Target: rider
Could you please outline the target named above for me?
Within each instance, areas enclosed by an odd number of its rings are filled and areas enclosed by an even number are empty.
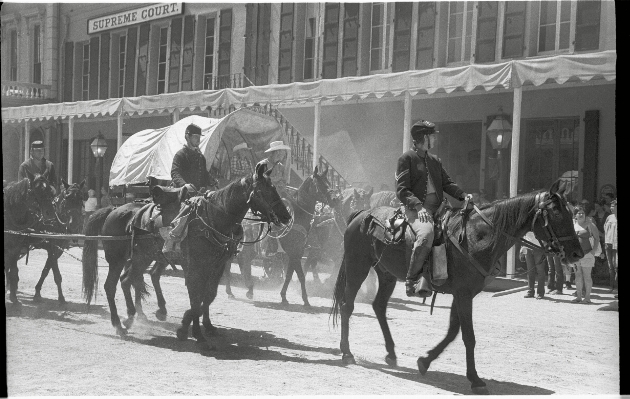
[[[272,170],[270,177],[272,184],[276,187],[277,191],[281,198],[286,198],[288,195],[285,188],[287,184],[285,173],[285,166],[288,155],[288,151],[291,147],[283,143],[283,141],[273,141],[265,152],[269,156],[261,161],[267,164],[267,168]],[[278,250],[278,240],[272,237],[266,237],[266,254],[275,254]]]
[[[56,195],[56,191],[57,179],[55,171],[54,164],[44,157],[45,149],[43,141],[37,140],[31,143],[30,151],[31,155],[29,159],[23,162],[20,166],[18,172],[18,181],[28,177],[28,172],[33,175],[39,174],[42,175],[48,171],[48,180],[52,187],[53,195]]]
[[[411,127],[411,134],[413,141],[413,148],[405,152],[398,160],[397,170],[395,176],[397,188],[397,196],[404,206],[407,220],[416,236],[406,279],[406,296],[415,296],[426,297],[431,295],[431,289],[427,280],[422,276],[423,266],[431,250],[434,236],[433,216],[443,200],[443,191],[457,199],[464,200],[468,195],[453,182],[444,169],[440,159],[436,156],[431,154],[427,151],[435,146],[437,132],[434,123],[422,119]],[[414,285],[420,276],[418,293],[414,294]]]
[[[202,132],[200,127],[194,124],[190,124],[185,131],[185,135],[186,145],[176,153],[173,159],[171,171],[172,182],[175,187],[186,187],[189,193],[203,193],[209,187],[218,187],[218,182],[210,174],[206,168],[206,159],[199,149],[199,145]],[[184,207],[179,213],[172,223],[174,227],[168,235],[163,248],[163,253],[168,256],[178,256],[180,252],[180,248],[179,244],[185,236],[189,213],[189,207]]]

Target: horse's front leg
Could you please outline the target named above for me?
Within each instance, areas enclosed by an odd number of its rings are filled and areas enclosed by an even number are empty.
[[[55,248],[57,249],[49,250],[48,255],[49,253],[47,263],[49,259],[52,266],[54,281],[57,286],[58,294],[58,301],[60,305],[66,304],[66,301],[62,291],[62,277],[59,269],[58,260],[63,253],[61,249]]]
[[[304,304],[304,306],[309,307],[311,306],[309,302],[307,293],[306,286],[305,274],[302,267],[301,261],[302,255],[292,260],[294,263],[294,269],[295,271],[301,286],[302,297]]]
[[[471,293],[466,292],[464,293],[456,294],[453,299],[457,304],[458,313],[462,332],[462,336],[466,349],[466,353],[467,371],[466,375],[469,381],[471,381],[471,388],[474,394],[489,394],[485,383],[479,377],[476,370],[474,356],[474,349],[476,342],[474,332],[472,314],[472,301],[473,297]]]
[[[397,364],[397,357],[395,351],[395,346],[388,324],[386,314],[388,302],[393,292],[396,285],[396,277],[388,273],[384,273],[377,265],[376,272],[378,276],[378,290],[372,305],[374,311],[376,315],[384,337],[387,353],[385,360],[389,365],[394,366]]]
[[[150,275],[156,296],[157,297],[158,309],[155,314],[157,319],[161,321],[166,321],[167,311],[165,304],[165,301],[161,287],[160,282],[160,278],[162,273],[166,267],[168,263],[161,261],[156,261],[154,266],[150,273]]]
[[[449,327],[445,338],[432,349],[428,351],[428,357],[419,357],[417,361],[418,368],[421,375],[425,375],[432,361],[436,359],[443,351],[456,337],[460,330],[460,322],[456,302],[454,298],[451,308]]]
[[[19,254],[15,253],[10,253],[9,255],[5,254],[5,277],[7,281],[5,288],[5,290],[8,285],[10,293],[10,299],[13,304],[17,305],[21,305],[21,302],[17,299],[17,294],[19,278],[19,272],[17,264]]]

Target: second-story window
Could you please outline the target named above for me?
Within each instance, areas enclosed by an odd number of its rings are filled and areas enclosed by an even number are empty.
[[[394,38],[394,43],[392,65],[392,72],[405,71],[409,69],[411,35],[412,3],[408,2],[396,2],[395,7]]]
[[[370,72],[383,72],[390,69],[389,47],[390,35],[390,27],[392,19],[393,9],[393,3],[372,3],[372,10],[370,56]]]
[[[120,35],[118,40],[119,42],[119,53],[118,72],[117,70],[118,76],[118,97],[121,98],[124,96],[125,78],[126,59],[127,49],[126,45],[127,43],[127,35]]]
[[[82,68],[82,100],[86,101],[89,100],[89,87],[90,65],[90,44],[88,43],[83,45]]]
[[[339,33],[339,3],[326,3],[325,6],[324,29],[324,40],[322,72],[322,77],[325,79],[337,78],[337,72],[338,45]]]
[[[577,4],[576,23],[575,36],[575,51],[590,50],[595,50],[599,49],[600,24],[601,2],[599,1],[579,1]]]
[[[505,3],[505,14],[503,38],[503,51],[502,58],[522,57],[524,53],[524,44],[525,22],[527,1],[509,1]]]
[[[278,70],[278,83],[290,83],[292,79],[292,57],[294,13],[294,3],[282,3],[281,6],[280,29],[279,51]]]
[[[498,2],[494,1],[479,2],[478,8],[477,29],[475,57],[475,62],[491,62],[495,61],[496,36],[497,30]]]
[[[17,30],[10,30],[10,51],[9,74],[9,80],[13,81],[17,81],[18,59],[18,49]]]
[[[40,25],[36,24],[33,28],[33,83],[41,84],[42,80],[42,75],[41,52],[41,46]]]
[[[214,72],[213,74],[214,69],[215,37],[215,25],[216,17],[208,17],[206,20],[205,45],[204,74],[204,79],[203,81],[204,89],[208,90],[212,90],[214,88],[213,84]]]
[[[539,29],[538,52],[545,52],[563,50],[568,50],[570,43],[571,1],[542,1],[540,4],[540,20]]]
[[[416,59],[416,69],[429,69],[433,67],[435,28],[435,18],[436,14],[435,9],[435,3],[429,2],[420,2],[418,5],[418,21],[417,36]]]
[[[231,87],[231,55],[232,45],[231,41],[232,37],[232,9],[225,9],[220,11],[219,42],[217,87],[215,88],[219,89]]]
[[[452,63],[456,62],[469,61],[471,56],[472,25],[473,15],[473,2],[449,2],[448,42],[447,43],[447,62]]]
[[[305,43],[304,66],[304,79],[315,79],[315,52],[316,44],[315,46],[316,34],[316,18],[312,17],[308,19],[306,26]]]
[[[168,27],[161,27],[160,30],[159,42],[158,61],[158,83],[157,94],[165,93],[166,88],[167,68],[168,39]]]
[[[359,17],[360,3],[344,3],[344,25],[342,47],[342,67],[341,76],[356,76],[358,71],[358,65],[357,61],[358,51],[359,25]]]

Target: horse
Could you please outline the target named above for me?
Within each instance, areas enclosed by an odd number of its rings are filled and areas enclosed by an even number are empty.
[[[182,242],[183,262],[186,272],[185,280],[191,307],[184,313],[181,326],[177,331],[177,337],[181,340],[187,339],[189,325],[193,322],[192,335],[203,348],[207,348],[207,342],[198,324],[198,320],[201,315],[203,303],[203,324],[207,332],[212,333],[213,329],[209,317],[209,307],[215,298],[220,280],[229,259],[233,257],[243,237],[243,229],[241,223],[248,209],[263,221],[277,225],[286,224],[292,219],[270,178],[271,169],[267,170],[267,164],[262,162],[257,164],[254,176],[236,180],[224,188],[208,194],[206,199],[199,197],[194,205],[195,217],[189,222],[188,235]]]
[[[259,238],[259,233],[258,229],[259,225],[255,224],[249,224],[243,223],[244,235],[244,239],[246,243],[242,245],[238,253],[235,258],[239,266],[240,272],[244,280],[247,289],[246,296],[249,299],[253,299],[254,278],[252,276],[251,271],[252,261],[256,256],[256,251],[254,244]],[[223,278],[225,283],[226,293],[230,299],[235,298],[231,288],[231,267],[232,259],[228,259],[224,272]]]
[[[33,175],[27,171],[28,177],[16,182],[10,182],[3,189],[4,223],[4,229],[19,233],[29,229],[37,229],[43,223],[51,223],[56,219],[55,210],[53,206],[53,189],[48,180],[48,173]],[[5,284],[5,294],[7,285],[10,291],[10,299],[13,304],[20,305],[20,301],[16,298],[19,278],[17,263],[22,254],[28,251],[33,242],[41,242],[41,239],[36,239],[23,235],[4,232],[4,267],[7,284]]]
[[[70,185],[62,178],[62,188],[57,196],[53,200],[53,204],[55,208],[56,220],[51,224],[45,226],[46,231],[62,234],[80,234],[83,226],[82,207],[83,209],[83,197],[82,190],[85,183],[85,179],[80,183],[74,183]],[[56,283],[58,292],[58,301],[61,305],[66,303],[62,290],[62,277],[59,270],[58,261],[63,252],[63,248],[68,248],[70,244],[70,240],[43,240],[33,244],[33,248],[46,249],[48,256],[39,280],[35,287],[35,293],[33,301],[38,302],[42,300],[41,293],[42,286],[51,269],[52,269],[55,283]]]
[[[300,186],[294,198],[291,197],[287,198],[294,210],[294,224],[287,234],[278,239],[289,258],[288,268],[285,276],[285,280],[280,292],[282,304],[288,304],[286,293],[295,271],[301,286],[302,298],[305,306],[310,307],[306,290],[305,277],[301,262],[315,209],[315,205],[317,201],[330,206],[334,206],[338,198],[332,195],[333,191],[327,178],[328,168],[321,172],[318,171],[318,167],[316,166],[312,175],[308,176]]]
[[[370,198],[370,204],[369,209],[373,209],[382,206],[388,206],[396,208],[400,206],[400,202],[397,197],[395,191],[381,191],[373,194]]]
[[[525,194],[513,198],[495,201],[467,214],[452,214],[445,231],[447,261],[448,279],[443,285],[433,289],[453,295],[449,327],[445,338],[424,357],[418,357],[417,362],[420,375],[424,375],[431,364],[454,339],[461,329],[466,351],[467,373],[473,392],[477,394],[488,393],[485,382],[479,378],[475,366],[474,354],[475,340],[472,315],[472,300],[492,277],[493,266],[502,255],[531,229],[546,249],[560,255],[564,262],[575,262],[584,255],[573,227],[572,213],[563,195],[565,184],[557,180],[549,190]],[[369,213],[356,211],[348,220],[349,225],[344,236],[344,256],[335,287],[331,314],[334,326],[341,314],[341,341],[342,361],[346,364],[355,364],[349,345],[349,321],[354,308],[354,300],[359,288],[372,266],[376,267],[379,283],[377,295],[372,305],[384,336],[387,353],[385,360],[389,365],[396,365],[396,355],[393,341],[386,318],[387,305],[397,280],[403,281],[406,275],[405,244],[387,246],[370,235],[362,225]],[[369,211],[381,220],[391,217],[395,208],[378,208]],[[462,243],[456,238],[462,231],[462,217],[469,219],[463,227]],[[413,239],[408,231],[407,240]]]

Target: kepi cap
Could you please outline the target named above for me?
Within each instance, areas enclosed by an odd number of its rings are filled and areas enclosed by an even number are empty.
[[[411,131],[411,135],[414,140],[421,140],[423,135],[430,134],[439,133],[439,131],[435,129],[435,124],[429,121],[425,120],[421,120],[413,124]]]
[[[31,149],[44,149],[44,145],[43,141],[39,140],[38,140],[31,142]]]
[[[186,127],[186,129],[185,134],[189,135],[187,134],[194,135],[192,134],[201,135],[202,133],[202,129],[198,126],[194,124],[191,124]]]

